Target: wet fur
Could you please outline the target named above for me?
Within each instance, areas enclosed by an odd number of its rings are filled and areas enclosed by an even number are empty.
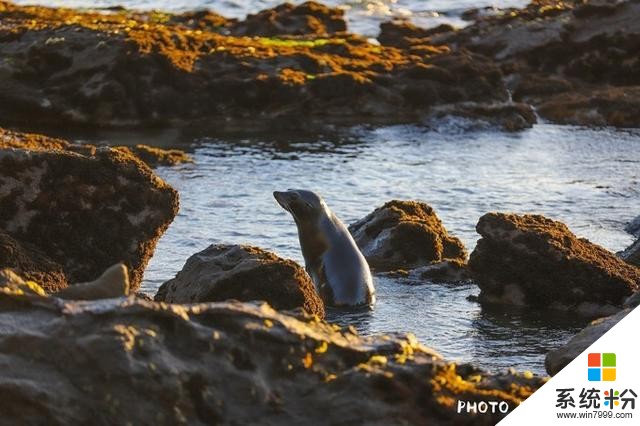
[[[291,213],[297,225],[300,244],[307,271],[311,277],[320,295],[328,306],[348,306],[370,304],[375,302],[375,293],[368,265],[356,245],[344,224],[335,216],[318,195],[310,191],[298,190],[290,190],[286,192],[274,192],[274,197],[283,208]]]

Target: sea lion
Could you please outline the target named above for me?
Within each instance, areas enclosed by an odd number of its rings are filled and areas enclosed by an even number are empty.
[[[273,195],[277,202],[292,215],[297,226],[301,249],[305,262],[305,267],[325,304],[331,306],[351,306],[371,304],[375,303],[375,292],[368,264],[346,227],[330,209],[319,195],[307,190],[289,190],[285,192],[274,191]]]

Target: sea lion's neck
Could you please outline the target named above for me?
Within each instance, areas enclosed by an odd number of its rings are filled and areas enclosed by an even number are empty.
[[[319,230],[318,224],[316,224],[301,222],[303,223],[296,223],[298,228],[298,233],[302,254],[307,265],[312,265],[319,261],[324,253],[328,248],[328,244],[325,238]]]

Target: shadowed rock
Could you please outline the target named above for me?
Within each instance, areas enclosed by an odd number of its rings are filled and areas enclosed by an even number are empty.
[[[625,309],[612,316],[595,320],[571,339],[571,340],[561,347],[551,351],[547,355],[545,359],[545,368],[550,375],[555,375],[613,327],[629,313],[632,309]]]
[[[364,218],[349,226],[350,231],[363,254],[372,268],[382,271],[386,271],[398,269],[411,269],[448,259],[466,260],[466,251],[461,241],[457,238],[449,235],[434,211],[430,206],[422,202],[393,200],[378,208]]]
[[[634,243],[619,254],[619,256],[627,262],[631,264],[636,266],[640,266],[640,239],[634,242]]]
[[[100,148],[91,156],[65,151],[32,151],[8,149],[0,149],[0,228],[23,247],[33,247],[61,266],[67,283],[91,281],[112,265],[123,260],[129,269],[132,289],[138,289],[143,271],[154,250],[157,241],[178,211],[178,195],[172,188],[160,179],[145,165],[134,157],[119,150]],[[59,272],[47,262],[46,268],[40,269],[40,257],[30,264],[21,261],[13,264],[10,257],[7,266],[14,266],[31,278],[36,273]],[[48,281],[43,279],[43,286],[51,291]]]
[[[56,292],[67,287],[68,283],[67,278],[62,265],[54,261],[32,245],[18,241],[0,229],[0,268],[10,268],[26,279],[37,282],[48,293]],[[2,198],[0,196],[0,206],[3,206]],[[0,217],[2,213],[0,210]]]
[[[310,278],[301,266],[291,260],[283,259],[274,254],[255,247],[234,245],[213,245],[190,257],[183,268],[175,277],[161,285],[154,300],[175,303],[191,303],[221,301],[232,299],[243,301],[266,301],[278,310],[289,310],[302,307],[309,313],[324,317],[324,306]]]
[[[472,279],[471,275],[465,262],[458,260],[444,260],[439,262],[433,262],[426,266],[422,266],[414,269],[408,270],[399,269],[388,273],[388,275],[398,277],[408,278],[413,281],[418,281],[421,285],[425,281],[435,283],[447,283],[447,284],[463,282]]]
[[[36,424],[44,418],[51,424],[92,424],[100,412],[100,421],[110,424],[255,424],[299,425],[305,419],[319,419],[328,424],[447,424],[494,425],[504,414],[457,414],[457,400],[506,402],[512,409],[544,383],[544,379],[514,373],[490,374],[473,366],[448,363],[410,336],[392,335],[376,337],[362,337],[332,325],[309,318],[298,319],[278,313],[269,307],[231,302],[182,306],[127,299],[113,299],[95,302],[74,302],[16,294],[8,289],[0,289],[0,374],[3,393],[3,421],[13,424]]]
[[[628,223],[627,223],[625,227],[625,231],[637,237],[640,237],[640,216],[638,216],[632,220]]]
[[[405,48],[413,45],[426,44],[430,43],[429,37],[439,33],[443,33],[456,30],[449,24],[442,24],[436,27],[427,29],[421,28],[405,20],[395,20],[387,22],[380,23],[380,33],[377,38],[381,44],[391,46]]]
[[[244,36],[264,36],[269,37],[287,35],[307,35],[326,36],[347,31],[347,27],[344,17],[344,10],[337,8],[331,8],[313,1],[308,1],[297,6],[290,3],[284,3],[270,9],[263,10],[256,14],[251,14],[243,21],[237,23],[231,27],[230,31],[233,35]]]
[[[626,297],[638,290],[640,283],[640,269],[626,263],[607,250],[584,239],[578,238],[563,224],[538,215],[522,215],[495,213],[488,213],[480,218],[476,230],[482,236],[470,257],[469,266],[481,290],[480,297],[482,301],[575,310],[591,315],[598,312],[609,313],[617,311]]]
[[[427,280],[438,283],[444,282],[448,283],[466,281],[472,279],[466,263],[460,260],[446,260],[439,262],[435,262],[427,266],[421,267],[412,271],[412,275],[416,276],[423,280]]]
[[[637,99],[640,88],[640,60],[637,55],[640,36],[640,3],[636,1],[591,1],[587,2],[534,0],[523,9],[511,9],[478,19],[471,25],[458,31],[433,35],[429,41],[433,44],[444,44],[454,50],[463,48],[490,57],[502,70],[516,100],[533,104],[542,118],[558,123],[602,126],[640,127],[640,104]]]

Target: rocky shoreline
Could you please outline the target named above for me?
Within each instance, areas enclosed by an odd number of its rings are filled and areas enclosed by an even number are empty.
[[[516,132],[537,122],[534,107],[545,120],[566,124],[638,127],[638,63],[636,55],[640,6],[633,0],[599,8],[574,2],[535,1],[523,10],[506,10],[490,16],[482,15],[462,30],[446,26],[425,30],[404,22],[384,23],[377,41],[349,33],[341,10],[310,2],[298,6],[284,5],[249,16],[245,21],[227,19],[212,12],[195,12],[176,15],[158,12],[136,12],[121,9],[94,11],[18,6],[5,1],[0,2],[0,54],[6,59],[0,66],[0,110],[5,124],[27,125],[37,115],[39,124],[112,128],[185,126],[206,128],[215,132],[302,129],[345,124],[427,122],[449,115],[485,122]],[[614,34],[609,29],[617,24],[621,30]]]
[[[100,411],[110,423],[148,423],[152,412],[155,424],[237,423],[299,424],[310,416],[332,422],[388,424],[399,419],[406,424],[494,424],[505,414],[457,415],[455,401],[494,401],[514,408],[547,380],[527,372],[490,373],[474,365],[455,365],[407,335],[364,336],[324,321],[325,307],[303,267],[255,246],[214,245],[189,257],[182,271],[161,286],[153,301],[134,296],[85,301],[67,300],[77,284],[91,282],[115,265],[126,273],[126,294],[136,292],[158,240],[179,212],[179,193],[155,174],[151,168],[193,161],[185,152],[148,146],[98,146],[0,128],[0,341],[5,367],[0,377],[7,420],[35,425],[43,416],[55,423],[88,423]],[[115,9],[99,11],[24,7],[0,0],[0,126],[29,127],[32,121],[60,128],[83,126],[104,128],[205,127],[217,132],[303,129],[357,123],[423,123],[453,115],[515,131],[532,126],[538,116],[556,123],[640,127],[638,66],[640,2],[533,2],[525,9],[465,15],[474,21],[463,30],[445,26],[425,30],[403,22],[383,23],[377,42],[349,33],[341,10],[310,2],[298,6],[282,5],[236,21],[207,11],[173,14]],[[476,229],[481,238],[471,254],[458,238],[447,231],[431,206],[419,201],[391,200],[348,228],[375,272],[411,276],[424,283],[471,281],[479,286],[479,303],[554,310],[600,319],[547,357],[547,372],[554,374],[638,304],[640,240],[618,255],[573,234],[566,225],[543,216],[488,213],[479,219]],[[628,232],[638,234],[633,221]],[[614,22],[621,31],[608,31]]]

